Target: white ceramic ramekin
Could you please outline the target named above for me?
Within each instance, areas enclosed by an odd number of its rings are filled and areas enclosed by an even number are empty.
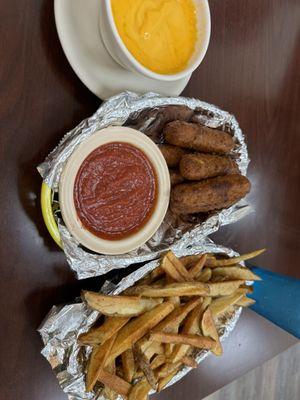
[[[126,69],[139,73],[149,78],[165,81],[175,81],[190,75],[199,65],[202,61],[206,53],[209,44],[211,28],[211,23],[209,5],[207,0],[194,0],[196,8],[197,17],[198,39],[196,45],[195,51],[188,64],[185,69],[175,74],[158,74],[148,69],[136,60],[126,47],[119,34],[113,16],[111,4],[111,0],[101,0],[99,3],[101,7],[99,11],[99,23],[101,35],[106,48],[112,57],[121,65]]]
[[[59,185],[59,199],[62,216],[65,223],[68,229],[75,238],[83,245],[89,249],[101,254],[124,254],[139,247],[152,237],[162,222],[168,209],[170,193],[170,180],[168,168],[161,152],[156,144],[144,134],[136,130],[120,126],[121,127],[109,127],[96,132],[89,138],[81,144],[77,148],[70,157],[67,162],[62,173]],[[77,214],[74,201],[74,186],[77,173],[82,163],[91,152],[100,146],[112,142],[123,142],[131,144],[143,151],[154,167],[157,176],[158,192],[156,205],[152,215],[148,222],[136,233],[126,238],[119,240],[109,240],[101,239],[84,228]]]

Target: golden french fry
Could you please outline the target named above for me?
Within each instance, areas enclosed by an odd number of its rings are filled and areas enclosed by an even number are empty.
[[[208,258],[206,262],[206,265],[213,268],[213,267],[226,266],[237,264],[241,262],[241,261],[245,261],[253,258],[256,257],[264,252],[265,252],[266,249],[260,249],[262,250],[257,250],[253,252],[242,255],[237,257],[233,257],[224,259]]]
[[[235,303],[237,306],[248,307],[254,304],[255,304],[255,300],[247,297],[248,296],[244,296],[242,297]]]
[[[165,350],[164,351],[164,347],[162,344],[155,342],[149,342],[150,344],[148,348],[143,352],[149,361],[153,356],[153,355],[157,354],[159,355],[164,354]]]
[[[150,365],[152,370],[154,370],[161,366],[161,365],[165,363],[166,359],[165,355],[161,354],[159,355],[158,355],[151,361]]]
[[[171,312],[175,309],[173,304],[169,302],[165,302],[157,306],[153,309],[144,313],[144,314],[132,320],[119,331],[112,349],[108,358],[107,363],[109,363],[125,351],[130,348],[140,339],[153,328]]]
[[[154,359],[151,361],[150,366],[153,371],[160,367],[164,364],[165,364],[166,360],[166,359],[165,355],[161,354],[160,355],[156,355]],[[144,375],[143,371],[139,370],[135,373],[134,379],[144,377]]]
[[[231,281],[207,283],[207,285],[209,288],[209,296],[214,297],[221,296],[225,296],[233,294],[240,286],[241,285],[245,283],[245,281],[243,280],[236,280],[232,281],[231,279]]]
[[[168,359],[170,357],[172,353],[174,348],[174,344],[168,343],[166,343],[165,346],[165,354]],[[174,333],[178,333],[178,329],[177,331],[171,332]]]
[[[108,355],[111,350],[116,338],[116,333],[112,338],[108,339],[105,343],[100,346],[97,346],[93,348],[91,356],[88,365],[87,369],[86,386],[86,391],[88,392],[92,391],[98,379],[99,374],[101,369],[104,367],[108,357]]]
[[[154,390],[156,390],[157,382],[157,380],[152,369],[149,361],[138,345],[134,345],[133,348],[135,362],[142,371],[144,374],[146,379],[150,385]]]
[[[205,267],[195,278],[195,280],[205,283],[209,281],[211,281],[210,280],[212,276],[212,272],[211,268]]]
[[[184,256],[180,258],[181,263],[188,269],[190,268],[201,258],[202,254],[198,254],[200,255],[192,255]]]
[[[215,324],[212,313],[210,308],[209,306],[205,312],[204,312],[202,317],[201,326],[202,332],[204,336],[212,338],[215,342],[215,344],[211,349],[211,350],[214,354],[218,356],[222,355],[223,352],[218,333]]]
[[[107,397],[108,400],[116,400],[118,396],[118,393],[106,386],[104,386],[103,393],[104,397]],[[106,367],[106,371],[112,374],[116,374],[116,370],[115,359],[111,364]]]
[[[129,393],[128,400],[147,400],[149,391],[151,390],[151,387],[147,380],[145,378],[143,379],[142,379],[137,383],[133,386]]]
[[[192,298],[192,299],[176,308],[162,321],[153,329],[153,332],[159,331],[170,332],[174,329],[178,329],[179,326],[189,313],[196,307],[203,302],[201,298]]]
[[[164,270],[164,262],[167,260],[170,262],[166,264],[170,264],[173,266],[173,270],[176,270],[178,273],[183,279],[183,281],[189,281],[191,280],[189,274],[187,270],[180,260],[180,259],[176,257],[174,253],[172,251],[168,251],[168,252],[164,257],[161,265]]]
[[[165,274],[164,270],[160,267],[157,267],[157,268],[153,270],[150,274],[151,282],[152,283],[158,279],[164,276]]]
[[[160,379],[169,375],[180,367],[181,367],[182,363],[180,360],[179,362],[173,363],[168,362],[163,365],[162,366],[157,372],[157,376],[159,380]]]
[[[122,317],[126,316],[129,317],[137,316],[141,314],[154,308],[158,304],[162,303],[162,299],[143,299],[138,297],[128,296],[121,296],[105,295],[88,291],[83,292],[83,297],[90,307],[100,312],[105,315],[111,316]]]
[[[136,369],[135,366],[134,357],[132,349],[129,349],[127,350],[121,354],[122,365],[123,369],[123,376],[126,381],[130,383],[131,383],[133,378],[135,374]]]
[[[231,295],[218,298],[213,300],[210,306],[210,309],[214,318],[218,317],[220,315],[230,308],[232,306],[238,302],[244,295],[244,293],[240,291],[238,291],[238,292]]]
[[[185,334],[200,334],[200,319],[204,311],[211,302],[211,297],[205,297],[202,304],[198,305],[197,307],[193,309],[184,322],[182,333]],[[170,357],[169,356],[169,361],[174,363],[179,361],[187,354],[191,347],[188,345],[180,344],[175,345],[172,353]]]
[[[173,263],[165,256],[162,261],[161,266],[165,272],[168,278],[169,276],[173,281],[178,282],[185,282],[186,280],[178,271],[175,267]]]
[[[175,370],[168,375],[164,377],[159,380],[157,388],[157,392],[159,392],[164,388],[167,386],[167,385],[177,373],[181,367],[181,363]]]
[[[201,272],[205,264],[207,258],[207,254],[202,254],[199,259],[194,266],[191,267],[188,273],[189,273],[190,278],[193,279],[200,275]]]
[[[172,296],[174,297],[169,297],[168,300],[169,301],[173,303],[175,307],[175,308],[179,306],[180,304],[180,297],[178,296]]]
[[[215,345],[215,341],[210,338],[198,335],[184,334],[177,334],[161,332],[151,332],[150,335],[149,340],[155,341],[161,343],[184,344],[203,349],[211,349]]]
[[[211,277],[210,282],[213,283],[222,282],[226,281],[226,277],[219,275],[215,275]]]
[[[128,396],[132,388],[132,385],[116,375],[110,373],[103,369],[101,369],[98,376],[98,380],[102,383],[108,388],[121,395],[122,396]]]
[[[185,304],[181,305],[173,310],[170,314],[153,329],[154,332],[157,331],[174,332],[174,329],[178,329],[178,328],[181,323],[186,317],[197,305],[201,304],[202,300],[201,298],[193,298]],[[149,341],[144,337],[139,343],[140,346],[143,352],[147,352],[147,356],[155,354],[156,353],[149,352],[151,346],[153,347],[154,343]]]
[[[100,327],[94,328],[87,332],[80,335],[78,339],[78,342],[83,345],[88,345],[92,346],[99,345],[109,339],[123,327],[130,319],[130,317],[107,317],[104,322]]]
[[[246,289],[245,294],[249,294],[253,293],[254,289],[253,290],[253,285],[241,285],[240,289],[238,290]]]
[[[146,297],[155,297],[155,298],[179,296],[200,296],[209,294],[209,290],[206,284],[204,284],[201,282],[183,282],[181,283],[176,283],[164,285],[165,286],[155,285],[150,286],[144,285],[145,286],[132,287],[129,292],[130,294],[134,295],[138,295]]]
[[[230,266],[228,267],[219,267],[213,268],[212,275],[215,276],[220,276],[225,277],[231,279],[235,279],[251,281],[257,281],[261,280],[261,278],[252,272],[252,271],[245,267],[240,267]]]
[[[182,361],[183,364],[192,368],[197,368],[198,366],[197,362],[191,357],[187,356],[186,356],[184,357],[183,357],[181,361]]]

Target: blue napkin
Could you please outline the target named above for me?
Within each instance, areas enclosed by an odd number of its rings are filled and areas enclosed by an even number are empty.
[[[290,333],[300,339],[300,280],[279,274],[257,267],[248,266],[252,269],[252,271],[262,278],[262,281],[256,281],[254,284],[254,293],[248,296],[255,300],[257,302],[250,308],[256,312]]]

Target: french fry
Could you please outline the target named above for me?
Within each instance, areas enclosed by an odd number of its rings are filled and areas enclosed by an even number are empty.
[[[231,279],[243,280],[252,281],[258,281],[262,279],[258,276],[259,275],[254,274],[251,270],[245,267],[231,266],[227,267],[219,267],[213,268],[212,273],[213,276],[220,276],[225,277]]]
[[[237,306],[248,307],[254,304],[255,304],[255,300],[247,297],[248,296],[244,296],[240,298],[236,303]]]
[[[165,256],[163,259],[161,266],[168,277],[170,277],[173,281],[178,282],[185,282],[186,280],[177,270],[174,266],[172,262]]]
[[[104,366],[107,360],[109,353],[111,350],[116,338],[116,334],[106,341],[105,344],[93,348],[91,356],[88,365],[87,369],[86,386],[86,391],[88,392],[92,391],[98,379],[100,371]]]
[[[134,357],[135,362],[142,371],[144,374],[146,379],[150,385],[154,390],[156,390],[157,382],[157,380],[152,369],[149,361],[138,345],[134,345],[133,347]]]
[[[103,343],[109,339],[123,327],[130,319],[130,317],[107,317],[104,322],[100,327],[93,328],[89,331],[80,335],[78,339],[78,342],[83,345],[87,345],[94,346],[99,345]]]
[[[103,393],[104,397],[107,397],[108,400],[116,400],[118,396],[118,393],[106,386],[104,386]],[[116,367],[115,362],[114,360],[111,364],[106,367],[106,371],[112,374],[115,374],[116,372]]]
[[[192,368],[197,368],[198,366],[197,362],[191,357],[187,356],[186,356],[184,357],[183,357],[181,361],[182,361],[183,364]]]
[[[132,287],[129,293],[133,295],[138,295],[146,297],[153,297],[155,298],[179,296],[197,296],[208,295],[209,291],[208,286],[200,282],[184,282],[182,283],[178,283],[168,284],[163,286],[155,285],[150,286],[144,285],[145,286]]]
[[[169,297],[168,300],[174,304],[175,308],[179,306],[180,304],[180,297],[178,296],[172,296],[174,297]]]
[[[165,355],[161,354],[160,355],[156,355],[154,359],[151,361],[150,366],[153,371],[160,367],[164,364],[165,364],[166,360],[166,359]],[[140,370],[138,370],[135,374],[134,379],[144,377],[144,373]]]
[[[193,298],[186,303],[176,308],[162,321],[153,329],[153,332],[159,331],[170,332],[175,328],[178,329],[179,326],[189,313],[196,307],[203,302],[201,298]]]
[[[212,276],[212,272],[211,268],[205,267],[195,278],[195,280],[205,283],[209,281],[210,280]]]
[[[205,297],[202,304],[198,305],[187,317],[184,323],[182,331],[183,334],[196,334],[200,333],[200,317],[211,301],[211,298]],[[174,363],[179,361],[187,354],[190,349],[190,345],[178,344],[175,345],[172,353],[170,357],[169,356],[169,361]]]
[[[214,297],[221,296],[225,296],[233,294],[245,281],[243,280],[236,280],[232,281],[233,280],[229,281],[212,283],[207,283],[207,284],[209,288],[209,296]]]
[[[134,357],[132,349],[129,349],[127,350],[121,354],[122,365],[123,369],[123,376],[126,381],[130,383],[131,383],[136,371],[135,363],[134,361]]]
[[[180,258],[181,263],[188,269],[190,268],[201,258],[202,254],[198,254],[200,255],[192,255],[184,256]]]
[[[150,273],[151,282],[149,283],[153,283],[154,282],[165,275],[165,273],[163,269],[159,266]]]
[[[157,388],[157,392],[159,392],[164,388],[167,386],[167,385],[173,378],[177,373],[181,367],[181,364],[180,366],[168,375],[164,377],[159,380]]]
[[[178,334],[159,332],[151,332],[150,335],[149,340],[155,341],[161,343],[184,344],[203,349],[211,349],[215,345],[215,341],[210,338],[197,335],[185,334]]]
[[[161,354],[162,355],[158,355],[151,361],[150,365],[152,370],[154,370],[161,366],[161,365],[165,363],[166,359],[165,355]]]
[[[157,375],[158,379],[164,378],[165,377],[169,375],[176,370],[182,366],[182,362],[180,360],[179,362],[173,363],[168,362],[163,365],[157,372]]]
[[[149,361],[153,356],[153,355],[157,354],[159,355],[164,354],[164,347],[162,344],[155,342],[149,342],[150,344],[148,348],[143,352]]]
[[[107,361],[107,365],[111,362],[125,351],[130,348],[140,339],[153,328],[171,312],[175,309],[173,304],[169,302],[165,302],[157,306],[153,309],[144,313],[144,314],[132,320],[120,330],[117,336],[114,344]]]
[[[196,334],[200,332],[199,319],[203,311],[203,303],[202,303],[193,310],[188,316],[185,321],[183,326],[182,333],[189,334]],[[179,361],[186,355],[190,348],[190,346],[185,344],[176,344],[173,349],[173,351],[169,358],[169,362],[175,363]],[[205,302],[205,297],[203,302]]]
[[[178,329],[179,326],[189,313],[202,302],[202,299],[197,298],[193,298],[188,302],[176,308],[162,321],[153,329],[154,332],[157,331],[174,332],[174,329]],[[149,341],[144,337],[139,343],[139,344],[143,352],[147,352],[149,347],[154,345],[154,343]]]
[[[165,346],[165,354],[168,359],[170,357],[172,353],[174,348],[174,344],[168,343],[166,343]],[[171,333],[178,333],[178,330],[175,330]]]
[[[253,290],[253,285],[248,285],[244,284],[246,285],[241,285],[239,290],[245,290],[243,289],[247,290],[245,292],[245,294],[249,294],[253,293],[254,289]]]
[[[189,273],[190,278],[193,279],[200,275],[201,272],[205,264],[207,257],[207,255],[206,254],[202,254],[199,259],[194,266],[191,267],[188,273]]]
[[[232,306],[238,302],[244,295],[244,293],[240,290],[236,293],[231,294],[233,295],[221,297],[213,300],[210,306],[210,309],[214,318],[216,318],[220,315],[222,314]]]
[[[129,393],[128,400],[145,400],[148,398],[148,394],[151,389],[151,387],[147,380],[144,378],[145,379],[141,379],[138,383],[133,386]]]
[[[119,296],[105,295],[88,291],[83,292],[83,297],[89,306],[105,315],[111,316],[122,317],[130,317],[137,316],[141,314],[154,308],[158,304],[162,303],[162,299],[142,299],[138,297],[128,296]]]
[[[206,262],[206,265],[213,268],[214,267],[225,266],[234,265],[240,263],[241,261],[245,261],[254,258],[263,253],[267,249],[263,249],[255,251],[237,257],[233,257],[224,259],[208,258]]]
[[[132,389],[132,385],[116,375],[110,373],[103,369],[101,369],[98,376],[98,380],[102,383],[108,388],[121,395],[122,396],[127,397]]]
[[[212,313],[210,308],[208,307],[206,311],[204,312],[202,317],[201,326],[202,332],[204,336],[212,338],[215,342],[215,344],[211,349],[211,350],[215,355],[219,356],[223,354],[222,346],[220,342],[219,337],[214,321]]]
[[[180,259],[176,257],[174,253],[172,251],[168,251],[168,252],[164,257],[161,265],[164,270],[164,264],[169,265],[171,264],[173,268],[173,270],[176,270],[178,274],[182,277],[183,280],[181,281],[189,281],[191,280],[189,274],[187,270],[180,260]]]

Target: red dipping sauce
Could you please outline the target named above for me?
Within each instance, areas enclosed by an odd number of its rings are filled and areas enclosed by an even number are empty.
[[[155,171],[151,163],[142,151],[130,144],[121,142],[113,142],[101,146],[94,150],[83,162],[76,176],[74,188],[74,201],[77,214],[83,226],[89,231],[102,239],[115,240],[123,239],[139,231],[148,221],[154,210],[157,198],[157,180]]]

